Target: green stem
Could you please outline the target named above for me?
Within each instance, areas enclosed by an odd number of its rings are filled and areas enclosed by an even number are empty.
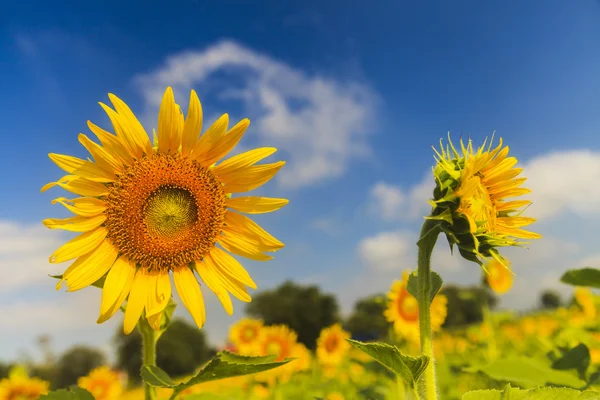
[[[157,333],[150,327],[145,318],[142,318],[138,324],[138,328],[142,337],[142,365],[156,366],[156,344],[158,337]],[[145,400],[156,400],[157,398],[156,388],[144,382],[144,388]]]
[[[489,305],[489,300],[487,297],[487,290],[485,290],[486,296],[483,302],[482,306],[483,316],[484,322],[487,328],[490,330],[489,335],[487,342],[488,354],[488,361],[494,361],[497,357],[497,347],[495,333],[495,328]]]
[[[396,379],[398,396],[398,400],[405,400],[405,387],[403,379],[399,376],[397,376]]]
[[[439,234],[438,221],[426,220],[423,224],[418,245],[419,249],[418,254],[418,292],[419,314],[420,341],[422,354],[428,356],[430,361],[424,373],[424,400],[437,400],[437,395],[435,366],[430,318],[430,304],[431,280],[430,275],[431,269],[430,265],[432,252],[435,246]]]

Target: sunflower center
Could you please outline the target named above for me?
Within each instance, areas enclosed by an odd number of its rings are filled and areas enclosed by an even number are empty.
[[[282,352],[283,348],[282,344],[277,341],[269,341],[265,347],[266,353],[272,355],[280,356]]]
[[[251,328],[248,328],[244,330],[242,336],[242,340],[245,342],[249,342],[253,340],[256,336],[256,332],[255,329]]]
[[[401,317],[406,321],[414,322],[418,320],[419,316],[418,302],[405,288],[400,295],[398,299],[398,311]]]
[[[326,340],[324,345],[327,352],[329,353],[333,352],[337,349],[339,341],[338,337],[335,335],[330,335]]]
[[[118,249],[120,253],[141,266],[154,270],[166,270],[180,267],[201,259],[213,248],[221,232],[226,212],[226,197],[221,184],[208,169],[189,159],[183,159],[178,155],[154,154],[135,161],[111,186],[105,200],[107,207],[105,212],[108,237]]]

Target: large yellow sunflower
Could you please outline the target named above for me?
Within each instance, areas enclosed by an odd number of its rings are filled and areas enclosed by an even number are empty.
[[[514,168],[518,160],[514,157],[508,157],[509,147],[503,145],[501,138],[497,148],[491,149],[493,138],[487,149],[485,141],[475,152],[471,139],[466,147],[461,139],[462,156],[455,148],[449,138],[450,146],[445,149],[442,144],[440,152],[435,149],[437,165],[433,170],[437,185],[434,192],[432,216],[427,218],[441,221],[440,227],[452,245],[456,244],[462,256],[481,265],[483,264],[481,259],[491,257],[504,264],[505,260],[499,254],[497,248],[508,246],[518,246],[524,244],[518,239],[538,239],[540,235],[520,228],[535,222],[534,218],[521,216],[524,209],[531,203],[527,200],[506,200],[527,194],[531,190],[520,187],[526,179],[516,177],[521,174],[523,168]]]
[[[263,326],[262,321],[248,318],[243,318],[235,324],[230,327],[229,335],[229,339],[236,349],[239,354],[250,354]]]
[[[281,249],[284,245],[242,213],[255,214],[274,211],[288,203],[286,199],[258,197],[230,197],[234,194],[250,191],[269,181],[283,165],[283,161],[267,164],[255,164],[275,152],[276,148],[260,148],[237,155],[215,165],[236,146],[250,123],[246,118],[228,130],[228,115],[224,114],[199,138],[202,126],[202,109],[196,93],[191,91],[188,113],[185,120],[169,86],[165,92],[158,116],[158,129],[154,146],[139,121],[125,103],[114,95],[108,94],[115,110],[100,102],[112,122],[116,135],[111,134],[88,121],[88,126],[101,142],[100,146],[81,133],[78,140],[90,153],[95,161],[86,160],[66,155],[50,154],[50,158],[69,174],[57,181],[43,186],[42,191],[56,185],[80,196],[73,199],[59,198],[52,203],[60,203],[76,215],[66,219],[45,219],[44,224],[48,227],[82,233],[55,251],[49,262],[58,263],[76,259],[63,275],[58,287],[65,281],[69,291],[81,290],[106,275],[103,289],[99,323],[108,320],[128,297],[124,321],[124,332],[130,333],[143,315],[154,329],[159,329],[160,317],[172,294],[170,275],[172,271],[175,286],[183,302],[199,327],[205,323],[205,306],[195,272],[217,296],[230,315],[233,311],[229,292],[242,301],[250,301],[246,286],[256,288],[255,283],[243,267],[228,252],[261,261],[273,258],[265,253]]]
[[[322,330],[318,339],[317,340],[317,347],[316,352],[318,360],[323,364],[327,364],[336,365],[342,362],[350,347],[350,344],[345,340],[350,338],[350,333],[342,329],[341,324],[335,324]]]
[[[505,261],[504,265],[495,259],[491,259],[485,266],[487,282],[491,289],[498,294],[503,294],[509,291],[512,286],[513,280],[513,275],[510,269],[510,262]]]
[[[282,361],[287,358],[297,357],[303,350],[297,346],[297,334],[285,325],[272,325],[263,327],[254,345],[252,355],[263,356],[270,355],[275,356],[274,361]],[[285,380],[289,378],[290,374],[294,372],[294,367],[293,361],[280,367],[262,372],[254,375],[254,378],[258,381],[266,382],[272,385],[277,378]]]
[[[95,400],[114,400],[119,399],[123,391],[123,387],[118,374],[104,365],[93,370],[88,375],[78,379],[78,386],[85,389],[93,395]]]
[[[37,378],[30,378],[23,368],[18,367],[11,370],[8,377],[0,380],[0,400],[32,400],[37,399],[42,395],[48,393],[49,387],[49,383]]]
[[[409,293],[406,287],[410,273],[409,270],[404,271],[402,280],[395,280],[388,295],[388,305],[384,313],[388,321],[393,323],[394,331],[398,334],[410,341],[415,342],[419,341],[419,309],[417,300]],[[430,309],[430,319],[432,331],[435,332],[439,330],[446,319],[447,313],[447,297],[441,294],[437,294],[432,301]]]

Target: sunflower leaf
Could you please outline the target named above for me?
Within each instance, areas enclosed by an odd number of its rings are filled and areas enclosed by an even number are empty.
[[[141,377],[144,382],[152,386],[157,387],[172,388],[176,386],[175,382],[173,381],[165,371],[160,368],[156,366],[144,365],[141,369]]]
[[[425,370],[429,362],[429,358],[423,355],[417,358],[402,354],[397,347],[385,343],[377,342],[365,343],[349,339],[345,339],[352,345],[370,356],[401,378],[412,388],[414,388],[419,378]]]
[[[578,373],[581,379],[585,380],[586,372],[590,363],[591,359],[590,353],[588,348],[585,344],[581,343],[580,344],[570,349],[563,354],[561,358],[559,358],[552,363],[552,368],[558,370],[564,370],[575,369]]]
[[[579,269],[569,270],[563,274],[561,278],[561,282],[572,285],[577,286],[583,286],[596,288],[600,288],[600,270],[594,268],[586,267],[585,268]]]
[[[553,388],[543,387],[526,390],[508,386],[503,390],[480,390],[468,392],[463,395],[462,400],[524,400],[555,400],[559,399],[564,400],[590,400],[599,398],[600,393],[591,391],[585,391],[581,392],[577,390],[565,388]]]
[[[286,364],[294,359],[289,358],[281,361],[275,361],[275,356],[260,356],[256,357],[239,355],[226,351],[222,351],[215,356],[207,365],[188,381],[175,386],[171,398],[173,399],[182,391],[191,386],[210,381],[250,374],[266,371]]]
[[[70,389],[62,389],[50,392],[44,395],[42,395],[37,399],[42,400],[95,400],[92,394],[86,390],[81,388],[72,388]]]
[[[433,271],[430,271],[430,286],[429,301],[431,305],[431,303],[443,284],[443,281],[440,275]],[[407,284],[406,288],[409,293],[416,299],[418,299],[418,271],[414,270],[410,275]]]

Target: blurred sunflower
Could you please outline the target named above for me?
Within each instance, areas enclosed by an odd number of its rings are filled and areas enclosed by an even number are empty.
[[[262,321],[248,318],[243,318],[229,328],[229,339],[236,348],[237,352],[240,354],[249,354],[252,350],[254,344],[258,337],[263,325]]]
[[[225,113],[199,138],[202,126],[202,108],[196,93],[191,91],[188,112],[185,119],[170,87],[165,90],[158,116],[158,131],[153,145],[143,127],[128,106],[116,96],[108,94],[115,110],[100,102],[112,122],[116,136],[87,121],[89,128],[99,138],[100,146],[81,133],[78,140],[90,153],[96,162],[66,155],[49,154],[50,159],[69,174],[58,181],[44,185],[42,192],[56,185],[80,196],[70,200],[62,197],[52,201],[64,206],[76,216],[64,219],[45,219],[46,227],[83,233],[55,250],[49,262],[58,263],[76,259],[63,274],[57,288],[65,281],[69,291],[81,290],[106,275],[98,324],[112,317],[128,297],[123,330],[129,334],[143,315],[154,329],[158,331],[162,312],[173,294],[169,274],[173,272],[174,284],[184,304],[200,328],[206,318],[203,298],[195,272],[218,297],[228,313],[232,314],[233,308],[229,293],[246,302],[250,301],[246,286],[256,288],[255,283],[243,267],[228,252],[261,261],[273,258],[265,253],[283,248],[283,244],[241,213],[255,214],[275,211],[288,203],[285,199],[258,197],[230,197],[234,194],[253,190],[270,180],[285,163],[255,164],[275,152],[276,148],[260,148],[236,155],[214,166],[236,146],[250,123],[246,118],[228,130],[229,117]]]
[[[510,269],[510,262],[506,260],[503,264],[495,259],[491,259],[485,266],[485,276],[488,284],[492,290],[498,294],[503,294],[509,291],[512,286],[513,280],[513,275]]]
[[[88,391],[93,395],[95,400],[112,400],[120,398],[123,391],[123,388],[121,384],[119,375],[106,366],[102,366],[94,369],[86,376],[79,378],[78,382],[78,386]]]
[[[42,395],[47,394],[49,390],[49,382],[44,381],[37,378],[29,378],[24,368],[16,367],[11,369],[7,378],[0,380],[0,400],[32,400],[36,399]]]
[[[586,319],[590,320],[595,318],[596,314],[596,308],[594,298],[594,296],[589,288],[577,287],[574,292],[574,296],[577,303],[581,308],[584,315]]]
[[[419,340],[419,310],[417,300],[407,291],[406,287],[410,273],[411,272],[407,270],[403,272],[403,279],[394,281],[388,294],[388,305],[384,313],[388,321],[393,323],[393,326],[396,333],[409,340],[415,342]],[[447,297],[438,293],[433,299],[430,310],[430,319],[432,331],[437,332],[446,319],[447,311]]]
[[[437,183],[431,203],[433,207],[432,214],[428,219],[439,220],[441,229],[446,235],[452,246],[456,244],[464,258],[482,265],[482,258],[492,257],[504,265],[505,261],[499,254],[498,247],[524,245],[518,239],[539,239],[540,235],[520,228],[535,222],[534,218],[521,216],[523,209],[532,202],[525,200],[506,201],[506,199],[526,195],[531,190],[520,187],[526,179],[516,177],[521,174],[523,168],[514,168],[517,163],[516,157],[508,157],[509,147],[504,146],[501,138],[498,147],[491,149],[493,138],[486,149],[486,142],[475,151],[470,139],[466,147],[460,140],[462,155],[455,149],[449,137],[449,144],[446,148],[440,143],[440,153],[435,149],[437,164],[433,170],[434,176]]]
[[[254,347],[254,353],[257,355],[275,355],[275,361],[282,361],[283,359],[291,357],[291,355],[297,342],[297,334],[286,326],[284,325],[274,325],[263,327],[261,330]]]
[[[352,346],[344,339],[348,339],[351,337],[350,333],[342,329],[341,324],[335,324],[322,330],[318,339],[317,340],[317,347],[316,352],[318,360],[323,364],[338,364],[342,362],[349,349]]]
[[[331,392],[326,396],[326,400],[344,400],[345,398],[340,392],[334,391],[335,392]]]

